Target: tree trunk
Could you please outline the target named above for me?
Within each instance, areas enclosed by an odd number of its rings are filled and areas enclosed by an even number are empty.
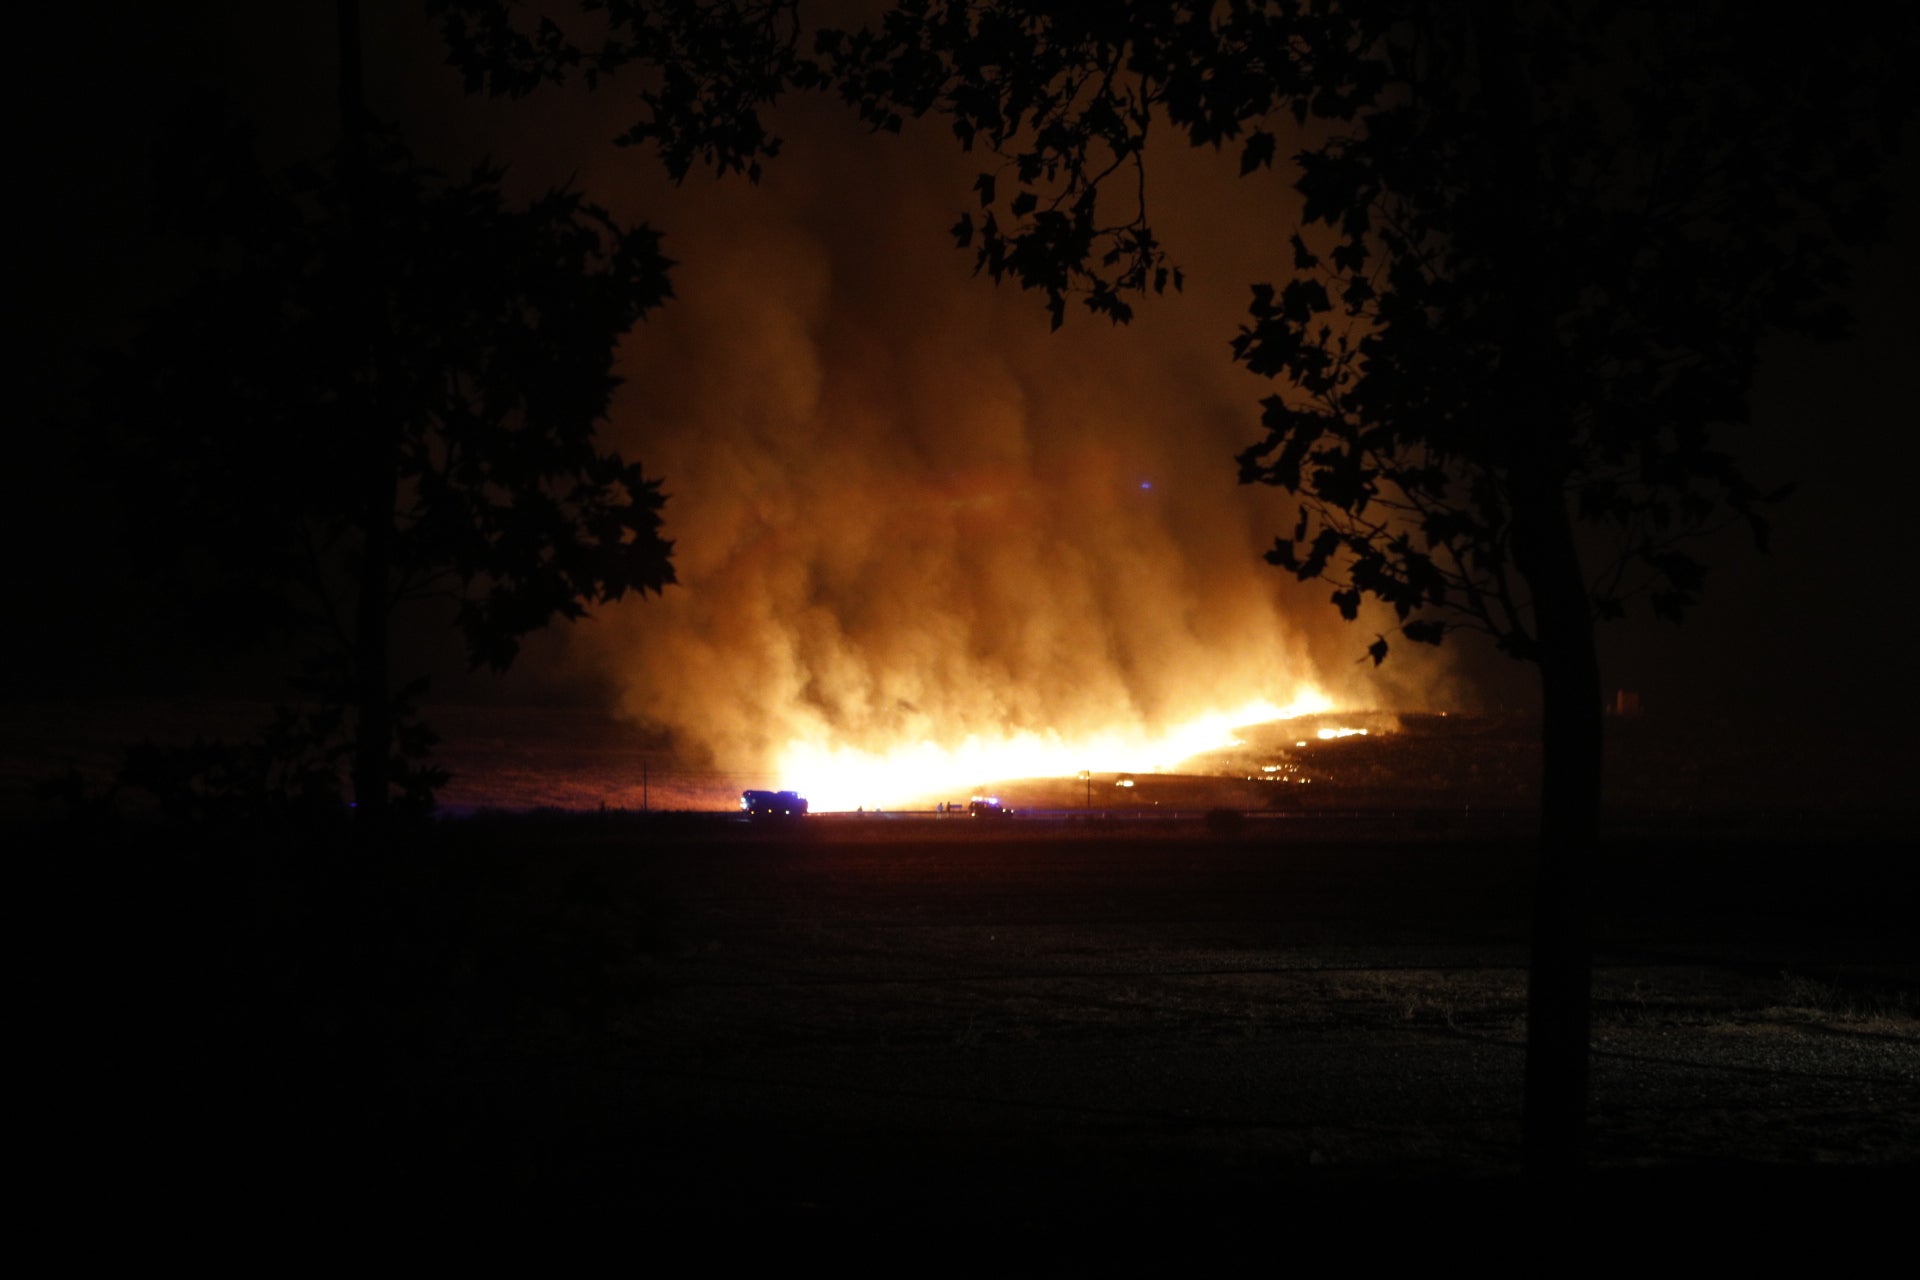
[[[1521,569],[1532,589],[1542,693],[1542,768],[1541,819],[1528,990],[1528,1024],[1523,1122],[1525,1163],[1530,1174],[1550,1178],[1568,1177],[1583,1167],[1589,1070],[1591,977],[1590,888],[1601,793],[1603,727],[1597,654],[1588,597],[1564,497],[1556,484],[1543,479],[1529,484],[1525,501],[1516,496],[1514,533]]]
[[[350,336],[345,348],[362,357],[357,379],[367,392],[352,409],[358,419],[348,426],[361,434],[360,473],[363,479],[363,541],[354,624],[352,673],[355,716],[353,783],[356,823],[366,830],[378,830],[387,814],[391,776],[392,713],[388,656],[387,621],[396,480],[392,450],[381,423],[379,315],[374,296],[375,283],[362,270],[352,321],[361,331]],[[340,169],[358,231],[366,235],[367,132],[363,96],[359,0],[336,0],[339,63],[338,94],[341,128]]]
[[[1479,76],[1494,126],[1486,142],[1510,223],[1494,252],[1505,308],[1506,420],[1514,563],[1531,592],[1535,650],[1542,686],[1542,806],[1529,977],[1523,1132],[1525,1167],[1536,1177],[1563,1180],[1584,1164],[1589,1062],[1591,959],[1589,893],[1599,810],[1603,728],[1593,618],[1563,485],[1570,451],[1566,408],[1555,393],[1554,306],[1548,296],[1556,248],[1538,188],[1542,150],[1535,128],[1533,90],[1525,45],[1511,0],[1482,0],[1470,11],[1479,54]]]
[[[366,830],[378,829],[388,812],[391,779],[392,709],[388,654],[387,602],[392,554],[395,479],[391,456],[371,438],[365,463],[369,467],[365,538],[359,584],[354,659],[356,722],[355,732],[354,789],[357,822]]]

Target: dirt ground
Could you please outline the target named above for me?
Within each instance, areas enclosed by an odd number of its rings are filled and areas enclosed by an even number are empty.
[[[1128,1229],[1159,1241],[1206,1224],[1321,1220],[1393,1199],[1430,1206],[1524,1194],[1518,1159],[1529,848],[1512,828],[1327,817],[1268,820],[1229,838],[1195,825],[807,822],[768,830],[732,822],[543,817],[446,823],[362,871],[248,845],[94,871],[93,915],[58,962],[77,984],[63,1075],[94,1103],[72,1109],[73,1177],[95,1195],[281,1210],[542,1204],[748,1244],[767,1231],[930,1233],[969,1223],[966,1240]],[[1920,1168],[1920,940],[1912,926],[1916,874],[1907,848],[1644,838],[1610,845],[1599,884],[1589,1194],[1657,1204],[1705,1185],[1802,1207],[1898,1193]]]

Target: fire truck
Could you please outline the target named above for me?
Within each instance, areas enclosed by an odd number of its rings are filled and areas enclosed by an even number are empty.
[[[743,791],[740,801],[740,809],[750,817],[756,818],[804,816],[808,811],[808,800],[791,790],[749,790]]]

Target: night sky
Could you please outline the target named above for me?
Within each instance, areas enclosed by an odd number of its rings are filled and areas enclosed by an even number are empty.
[[[402,122],[413,148],[453,172],[491,154],[527,194],[570,180],[623,217],[661,228],[678,298],[642,322],[622,353],[623,388],[605,438],[665,481],[680,587],[536,638],[506,678],[467,678],[437,626],[410,642],[449,699],[611,706],[719,759],[764,752],[794,729],[821,726],[865,740],[1001,725],[1071,727],[1124,713],[1150,721],[1313,684],[1347,707],[1523,710],[1533,705],[1532,673],[1467,638],[1436,653],[1403,645],[1379,671],[1357,661],[1376,627],[1341,623],[1318,584],[1298,584],[1259,558],[1290,512],[1284,494],[1236,486],[1233,453],[1259,436],[1257,401],[1269,388],[1227,358],[1252,282],[1283,278],[1292,210],[1284,172],[1236,179],[1234,158],[1167,148],[1154,155],[1152,205],[1188,291],[1144,306],[1129,329],[1081,313],[1051,336],[1041,300],[978,279],[946,233],[983,159],[960,154],[938,122],[872,137],[831,101],[794,99],[774,119],[788,146],[758,186],[696,174],[676,189],[648,154],[609,142],[630,120],[618,88],[499,104],[466,97],[414,5],[371,5],[366,82],[375,114]],[[281,5],[197,4],[184,16],[152,6],[70,6],[32,41],[17,195],[33,227],[13,268],[30,378],[14,480],[16,599],[9,613],[29,655],[8,677],[13,699],[146,693],[275,695],[272,656],[221,651],[187,629],[180,605],[126,579],[130,528],[105,498],[84,424],[87,352],[126,334],[141,305],[174,281],[168,242],[151,228],[155,162],[192,91],[218,89],[251,124],[268,154],[321,158],[334,139],[332,4]],[[1858,260],[1856,336],[1841,344],[1770,343],[1756,389],[1754,422],[1733,445],[1762,483],[1794,482],[1767,558],[1733,532],[1710,543],[1707,603],[1680,629],[1645,618],[1602,629],[1604,686],[1639,691],[1649,711],[1693,717],[1789,714],[1901,727],[1915,703],[1907,596],[1917,544],[1905,494],[1920,464],[1905,387],[1916,342],[1914,234],[1920,215],[1911,144],[1893,243]]]

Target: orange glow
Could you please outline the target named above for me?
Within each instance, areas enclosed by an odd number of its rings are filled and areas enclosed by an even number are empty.
[[[1318,731],[1316,736],[1322,740],[1331,740],[1355,736],[1367,736],[1369,732],[1366,728],[1338,727],[1334,728],[1323,728]]]
[[[1234,730],[1244,726],[1320,713],[1333,709],[1330,700],[1311,689],[1283,705],[1260,699],[1231,710],[1202,714],[1158,735],[1140,725],[1117,727],[1090,737],[1069,739],[1055,733],[1026,731],[995,737],[973,734],[953,743],[919,741],[874,750],[810,739],[791,742],[777,757],[777,774],[782,783],[808,797],[814,812],[914,807],[994,781],[1027,778],[1075,778],[1085,773],[1137,773],[1167,770],[1195,756],[1240,744]]]

